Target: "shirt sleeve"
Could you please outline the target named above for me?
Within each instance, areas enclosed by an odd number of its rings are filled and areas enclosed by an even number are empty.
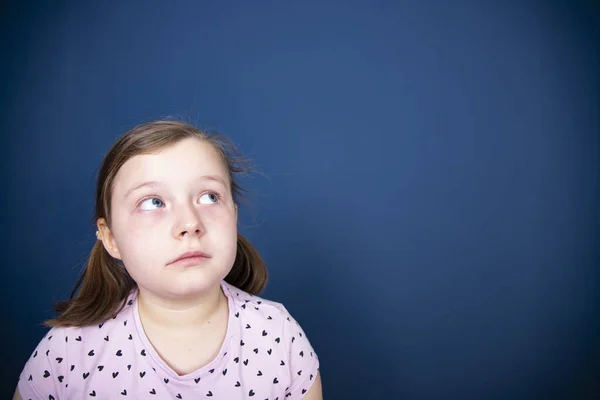
[[[316,353],[299,323],[285,310],[287,316],[284,325],[284,338],[288,351],[288,364],[290,369],[291,385],[286,394],[286,400],[294,400],[301,399],[312,386],[317,376],[319,369],[319,360]]]
[[[58,400],[63,398],[64,388],[66,384],[67,370],[66,342],[67,338],[62,328],[52,328],[41,340],[26,363],[19,377],[18,388],[20,394],[23,400],[35,400],[39,399],[50,400]]]

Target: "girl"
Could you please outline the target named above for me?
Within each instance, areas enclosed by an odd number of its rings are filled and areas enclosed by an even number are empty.
[[[266,287],[267,271],[258,253],[248,241],[237,233],[238,201],[241,190],[233,176],[247,170],[231,143],[218,136],[208,135],[183,122],[159,121],[137,126],[118,139],[103,161],[97,181],[95,222],[97,240],[85,269],[68,301],[57,305],[58,317],[45,323],[51,328],[28,360],[19,378],[15,399],[183,399],[255,399],[286,400],[322,398],[318,358],[302,329],[283,305],[256,296]]]

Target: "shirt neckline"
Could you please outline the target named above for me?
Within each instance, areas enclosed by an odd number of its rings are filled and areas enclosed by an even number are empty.
[[[209,374],[209,371],[215,369],[225,361],[229,346],[232,341],[235,331],[233,327],[234,323],[234,301],[233,294],[225,281],[221,281],[220,285],[225,296],[228,302],[228,323],[225,338],[220,348],[218,353],[209,363],[190,373],[184,375],[180,375],[171,368],[158,354],[149,340],[144,331],[139,314],[138,300],[139,290],[136,290],[132,307],[135,326],[138,335],[148,356],[152,359],[153,363],[172,379],[186,381],[199,378]]]

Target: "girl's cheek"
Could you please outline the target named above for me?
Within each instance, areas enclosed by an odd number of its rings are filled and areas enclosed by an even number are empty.
[[[134,231],[143,229],[147,229],[155,226],[160,223],[164,221],[165,217],[164,212],[160,211],[149,211],[137,210],[130,216],[129,221],[130,229]]]
[[[203,213],[204,221],[218,223],[223,224],[227,224],[231,222],[235,222],[235,209],[230,209],[226,207],[215,207],[207,210]]]

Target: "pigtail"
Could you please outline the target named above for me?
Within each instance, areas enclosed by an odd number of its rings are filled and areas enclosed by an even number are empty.
[[[97,240],[91,252],[88,263],[78,280],[72,292],[69,300],[57,302],[54,307],[55,312],[60,316],[44,322],[47,327],[62,326],[87,326],[103,322],[110,318],[123,308],[127,296],[135,286],[135,282],[117,260],[112,257],[105,249],[102,241]]]
[[[240,234],[238,234],[237,245],[237,252],[235,261],[232,269],[225,279],[225,281],[238,288],[244,291],[255,295],[260,293],[266,286],[268,276],[265,264],[258,252],[250,242]]]

